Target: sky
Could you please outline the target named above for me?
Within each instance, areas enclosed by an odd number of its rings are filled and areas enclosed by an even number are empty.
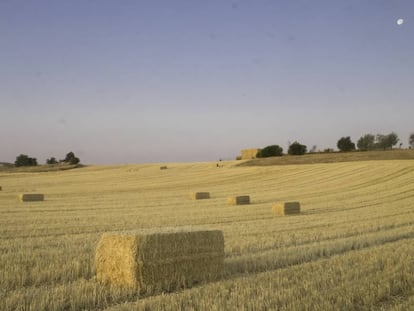
[[[62,160],[70,150],[86,164],[117,164],[158,162],[215,161],[219,159],[234,159],[242,149],[278,144],[286,151],[289,143],[296,141],[318,149],[335,148],[339,137],[350,136],[355,143],[361,135],[396,132],[404,146],[408,147],[408,136],[414,129],[414,0],[294,0],[290,1],[234,0],[111,0],[35,0],[0,0],[0,162],[13,162],[20,153],[36,157],[40,163],[53,156]],[[401,17],[404,24],[396,24]]]

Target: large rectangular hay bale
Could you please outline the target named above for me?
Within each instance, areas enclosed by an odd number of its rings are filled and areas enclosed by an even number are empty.
[[[167,168],[167,166],[162,166],[161,165],[160,170],[166,170]]]
[[[210,197],[210,193],[208,192],[194,192],[190,194],[190,197],[195,200],[204,199],[209,199]]]
[[[44,201],[44,195],[42,194],[35,194],[33,193],[29,194],[25,193],[27,194],[20,194],[19,196],[19,200],[22,202],[29,202],[40,201]]]
[[[241,205],[250,204],[250,196],[246,195],[241,195],[243,196],[237,196],[229,197],[228,200],[228,204],[231,205]]]
[[[107,233],[103,234],[97,246],[95,261],[97,276],[97,280],[103,283],[132,287],[148,292],[163,290],[172,290],[177,288],[188,287],[196,283],[211,281],[221,277],[224,265],[224,241],[223,232],[216,230],[196,231],[188,229],[165,229],[161,230],[147,230]]]
[[[281,202],[277,203],[274,203],[272,207],[272,211],[275,216],[293,215],[301,213],[300,212],[300,203],[298,202]]]

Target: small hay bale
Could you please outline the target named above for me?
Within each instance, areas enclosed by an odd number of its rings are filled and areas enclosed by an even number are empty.
[[[0,191],[2,191],[2,186],[0,186]]]
[[[298,202],[285,202],[281,203],[274,203],[272,207],[272,211],[275,216],[279,216],[290,215],[300,214],[300,203]]]
[[[44,201],[44,195],[42,194],[35,194],[31,193],[33,194],[20,194],[19,196],[19,200],[22,202],[29,202],[40,201]]]
[[[243,205],[250,204],[250,196],[246,195],[242,195],[244,196],[237,196],[229,197],[228,200],[228,204],[231,205]]]
[[[161,290],[171,291],[178,288],[189,287],[196,283],[211,281],[221,277],[224,265],[224,240],[223,233],[217,230],[201,231],[195,231],[188,229],[166,229],[160,230],[148,230],[106,233],[102,235],[96,250],[95,263],[98,281],[103,283],[136,288],[144,292],[155,292]]]
[[[190,194],[190,197],[195,200],[204,199],[209,199],[210,197],[210,193],[208,192],[195,192]]]
[[[167,169],[167,166],[162,166],[161,165],[160,170],[164,170]]]

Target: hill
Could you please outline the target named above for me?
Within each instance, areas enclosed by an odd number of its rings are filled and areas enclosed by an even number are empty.
[[[0,172],[9,173],[33,173],[46,172],[59,171],[75,169],[75,168],[84,167],[81,165],[77,164],[73,165],[64,163],[62,165],[61,163],[57,164],[47,165],[27,166],[15,167],[14,164],[6,163],[3,166],[0,162]]]
[[[375,151],[360,152],[362,151],[349,152],[316,153],[309,153],[304,155],[298,156],[285,155],[280,157],[258,158],[240,163],[239,166],[258,166],[281,165],[304,164],[329,163],[343,162],[364,161],[393,160],[410,160],[414,159],[414,149],[393,149],[395,150]]]

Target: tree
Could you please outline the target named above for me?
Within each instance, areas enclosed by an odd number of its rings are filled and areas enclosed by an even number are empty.
[[[20,155],[16,157],[16,159],[15,163],[14,163],[16,167],[25,166],[37,166],[37,159],[35,158],[28,157],[27,155],[21,154]]]
[[[393,132],[387,135],[378,134],[376,138],[376,144],[377,148],[382,149],[390,149],[398,143],[399,139],[397,134]]]
[[[288,154],[291,155],[302,155],[306,153],[307,151],[307,146],[303,145],[296,141],[290,145],[288,150]]]
[[[51,157],[51,158],[46,160],[46,163],[49,165],[57,164],[58,163],[55,157]]]
[[[364,136],[360,137],[360,138],[357,143],[357,145],[358,149],[362,151],[366,151],[375,149],[375,136],[371,134],[365,134]]]
[[[61,161],[67,163],[68,163],[72,165],[74,165],[80,163],[80,159],[76,157],[74,153],[73,152],[69,152],[66,156],[64,160]]]
[[[338,149],[341,151],[346,152],[350,151],[355,150],[355,145],[352,141],[350,137],[351,136],[346,136],[348,137],[343,137],[338,140],[337,145]]]
[[[283,154],[283,148],[277,145],[269,145],[271,146],[263,147],[265,148],[259,150],[256,156],[256,157],[261,158],[276,156],[282,156]]]
[[[414,148],[414,133],[411,133],[409,137],[409,146],[412,148]]]

